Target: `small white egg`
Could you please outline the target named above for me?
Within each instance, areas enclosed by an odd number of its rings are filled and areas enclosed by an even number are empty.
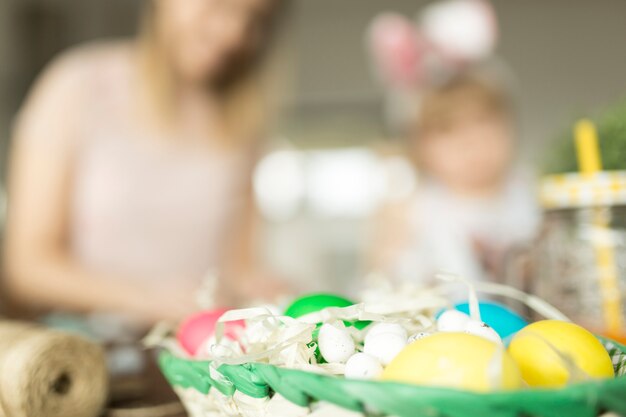
[[[481,321],[471,320],[466,324],[465,332],[471,334],[482,337],[491,341],[495,343],[502,344],[501,338],[495,330],[485,323]]]
[[[364,352],[378,360],[384,366],[388,365],[407,344],[407,338],[397,334],[391,333],[382,333],[371,337],[364,343]]]
[[[381,334],[388,333],[395,334],[405,339],[408,337],[407,332],[401,325],[393,323],[378,323],[370,327],[365,337],[364,343],[367,343],[367,340]]]
[[[431,335],[431,333],[427,332],[420,332],[412,335],[408,338],[408,342],[409,344],[415,342],[413,341],[419,340]]]
[[[345,377],[357,379],[372,379],[376,378],[382,374],[383,368],[379,361],[373,357],[365,353],[356,353],[349,358],[345,366]]]
[[[355,353],[355,343],[348,331],[344,328],[325,323],[322,326],[319,331],[318,342],[319,349],[322,356],[328,363],[343,363]]]
[[[437,320],[437,327],[438,331],[443,332],[460,332],[464,331],[467,324],[471,319],[470,316],[462,312],[455,310],[447,310],[441,314]]]

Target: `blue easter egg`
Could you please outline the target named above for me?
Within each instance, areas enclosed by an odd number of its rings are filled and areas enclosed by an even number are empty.
[[[491,301],[482,301],[478,303],[481,316],[481,320],[493,328],[500,336],[504,340],[511,336],[529,324],[527,321],[511,309],[501,304]],[[454,305],[456,310],[469,314],[469,304],[465,302]]]

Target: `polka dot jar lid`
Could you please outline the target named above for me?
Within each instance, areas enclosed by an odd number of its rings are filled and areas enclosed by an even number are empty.
[[[626,205],[626,171],[601,171],[591,174],[571,173],[545,176],[540,183],[539,195],[542,206],[549,210],[615,205]]]

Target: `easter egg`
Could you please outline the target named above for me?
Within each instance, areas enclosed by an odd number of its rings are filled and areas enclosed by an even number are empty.
[[[502,340],[498,333],[492,328],[484,322],[475,320],[470,320],[465,327],[465,333],[471,334],[482,337],[495,343],[502,344]]]
[[[445,387],[483,392],[501,389],[516,389],[522,387],[522,381],[519,370],[515,362],[500,346],[481,337],[465,333],[446,332],[434,334],[415,341],[402,350],[384,370],[382,376],[382,380],[423,385]]]
[[[505,339],[528,325],[528,322],[513,310],[499,303],[491,301],[480,301],[479,306],[481,320],[487,324],[500,335],[501,339]],[[456,310],[464,313],[469,314],[469,305],[466,301],[465,303],[460,303],[455,306]]]
[[[363,351],[367,354],[375,358],[383,365],[387,365],[404,349],[407,343],[407,338],[408,337],[393,333],[382,333],[369,337],[365,342]]]
[[[350,334],[345,328],[326,323],[321,326],[319,330],[318,342],[319,350],[323,358],[329,363],[344,363],[355,353],[355,343]]]
[[[178,341],[188,354],[195,355],[202,344],[208,339],[214,336],[217,322],[222,315],[229,310],[224,309],[215,309],[217,310],[204,311],[191,315],[184,320],[179,327],[176,336]],[[245,328],[245,324],[242,320],[225,323],[224,332],[224,336],[236,341],[238,332]]]
[[[455,310],[446,310],[439,315],[437,319],[437,330],[441,332],[460,332],[464,331],[467,324],[471,319],[469,315]]]
[[[408,339],[408,343],[413,343],[414,341],[422,339],[431,335],[433,333],[427,332],[418,332],[418,333],[411,335]]]
[[[298,318],[313,313],[317,312],[326,308],[333,307],[343,308],[356,304],[348,299],[337,295],[322,293],[317,293],[301,297],[293,301],[291,305],[289,305],[285,311],[284,315],[294,318]],[[363,321],[358,321],[353,323],[346,322],[346,325],[353,325],[358,329],[362,329],[369,325],[371,322]]]
[[[401,325],[393,323],[378,323],[373,325],[369,328],[365,337],[365,343],[367,343],[368,339],[371,339],[378,335],[388,333],[394,334],[399,336],[405,340],[408,338],[407,332]]]
[[[531,386],[540,387],[561,387],[570,382],[579,382],[588,378],[597,379],[614,377],[614,370],[610,356],[600,341],[591,333],[585,329],[575,324],[556,320],[545,320],[530,324],[515,335],[512,340],[508,349],[510,354],[517,363],[521,371],[523,379]]]
[[[378,377],[383,373],[383,368],[379,361],[367,354],[359,352],[351,356],[346,363],[344,373],[346,378],[363,379],[373,379]]]
[[[317,312],[325,308],[332,307],[347,307],[353,305],[353,302],[343,297],[331,294],[318,293],[320,294],[312,294],[301,297],[293,301],[291,305],[285,310],[285,315],[290,317],[297,318],[312,313]]]

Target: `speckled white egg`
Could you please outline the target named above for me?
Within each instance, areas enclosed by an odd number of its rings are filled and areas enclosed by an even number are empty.
[[[373,379],[378,377],[383,373],[383,368],[379,361],[373,357],[365,353],[356,353],[349,358],[345,366],[345,377],[357,379]]]
[[[379,323],[370,327],[370,328],[365,337],[365,343],[367,343],[368,339],[375,337],[381,334],[388,333],[398,335],[406,340],[408,336],[406,331],[401,325],[393,323]]]
[[[349,359],[355,352],[355,343],[348,331],[343,327],[339,327],[326,323],[322,325],[319,331],[318,340],[318,344],[321,355],[328,363],[343,363]]]
[[[391,362],[395,357],[407,344],[407,338],[397,334],[391,333],[381,333],[368,338],[364,345],[364,352],[378,360],[381,364],[385,366]]]
[[[437,327],[438,331],[443,332],[463,332],[468,322],[471,320],[470,316],[462,312],[455,310],[446,310],[438,317],[437,322]]]
[[[485,323],[481,321],[474,320],[470,320],[466,325],[465,332],[471,334],[482,337],[495,343],[501,344],[502,342],[501,338],[495,330]]]
[[[427,332],[420,332],[412,335],[408,338],[408,342],[409,344],[415,342],[413,341],[419,340],[431,335],[431,333]]]

